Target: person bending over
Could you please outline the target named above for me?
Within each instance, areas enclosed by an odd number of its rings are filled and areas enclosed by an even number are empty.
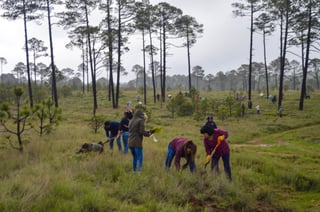
[[[182,170],[188,167],[188,165],[191,172],[195,172],[196,168],[195,161],[195,156],[197,148],[196,144],[195,144],[190,140],[186,138],[178,137],[179,138],[174,138],[168,145],[168,152],[166,157],[165,166],[167,171],[170,168],[173,158],[175,158],[174,163],[177,171],[181,170],[180,162],[181,158],[185,158],[186,159],[186,163],[182,166]]]
[[[219,171],[219,159],[222,158],[224,166],[224,170],[227,175],[228,178],[231,182],[232,178],[231,176],[230,159],[230,149],[227,140],[228,136],[228,132],[220,129],[219,128],[213,129],[206,125],[200,129],[200,133],[202,134],[204,138],[203,140],[205,148],[206,154],[206,160],[205,165],[209,164],[211,161],[211,170],[215,171],[217,174]]]

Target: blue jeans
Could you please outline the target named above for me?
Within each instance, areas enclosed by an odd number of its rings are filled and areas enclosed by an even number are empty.
[[[136,172],[141,172],[142,168],[143,160],[143,149],[141,148],[134,148],[130,147],[130,150],[132,154],[133,158],[132,163],[133,170],[134,172],[138,171]]]
[[[232,178],[231,175],[230,158],[230,154],[226,154],[222,156],[222,158],[224,166],[224,170],[227,175],[228,178],[231,182]],[[212,170],[216,172],[217,173],[219,173],[219,161],[220,157],[216,157],[214,156],[212,157],[211,170]]]
[[[128,153],[128,142],[129,132],[128,131],[124,131],[123,133],[122,131],[122,139],[124,148],[124,152],[125,154]]]
[[[119,151],[122,151],[121,140],[120,136],[119,139],[118,137],[116,141],[118,146]],[[112,151],[113,149],[113,145],[114,139],[111,139],[109,143],[109,146]],[[110,134],[110,138],[112,138],[117,135],[114,135]]]
[[[166,157],[165,166],[167,170],[170,168],[173,158],[175,155],[175,151],[170,147],[170,143],[169,142],[168,148],[168,152]]]

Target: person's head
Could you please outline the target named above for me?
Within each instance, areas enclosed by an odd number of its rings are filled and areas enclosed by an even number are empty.
[[[104,123],[104,127],[105,129],[109,129],[110,127],[110,121],[105,121]]]
[[[213,121],[213,115],[208,115],[207,117],[207,121]]]
[[[133,115],[133,119],[141,119],[145,120],[145,114],[142,108],[138,107],[134,112]]]
[[[184,150],[187,160],[189,159],[190,161],[194,161],[195,156],[197,149],[196,143],[195,145],[192,140],[188,140],[184,145]]]
[[[200,133],[204,135],[205,138],[207,138],[211,136],[212,134],[213,136],[214,130],[212,127],[205,125],[200,129]]]
[[[132,119],[133,115],[132,111],[131,110],[127,110],[124,112],[125,118],[126,116],[129,120]]]

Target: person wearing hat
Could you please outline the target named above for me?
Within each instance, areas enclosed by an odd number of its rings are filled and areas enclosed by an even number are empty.
[[[168,152],[166,157],[165,166],[167,171],[170,168],[173,158],[175,158],[174,163],[177,171],[181,170],[180,162],[181,158],[185,158],[186,159],[186,163],[182,166],[182,170],[188,167],[188,165],[191,172],[195,172],[196,168],[195,163],[195,156],[197,148],[196,144],[194,144],[192,140],[186,138],[178,137],[172,140],[168,145]]]
[[[206,154],[206,165],[211,162],[211,170],[217,172],[215,173],[219,173],[219,162],[220,158],[222,158],[224,166],[224,170],[227,175],[228,178],[231,182],[232,178],[231,176],[230,157],[230,149],[227,140],[228,136],[228,132],[220,129],[218,128],[214,129],[208,125],[204,125],[200,130],[200,133],[204,136],[204,140],[203,138]]]
[[[206,121],[205,125],[210,126],[214,129],[218,128],[217,127],[216,123],[213,121],[213,115],[208,115],[207,118],[207,123]]]

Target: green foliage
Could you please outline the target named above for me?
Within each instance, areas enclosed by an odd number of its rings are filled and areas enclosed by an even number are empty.
[[[200,93],[197,89],[196,91],[196,88],[192,87],[189,94],[193,103],[195,104],[195,102],[197,102],[199,98]]]
[[[135,110],[140,109],[147,115],[149,121],[150,120],[152,119],[152,111],[147,108],[147,106],[140,104],[139,104],[135,106]]]
[[[232,96],[228,96],[227,98],[226,96],[225,102],[227,109],[228,107],[229,113],[230,118],[232,115],[233,106],[237,103],[236,102]]]
[[[211,98],[211,99],[206,100],[208,101],[209,109],[208,107],[208,112],[213,114],[217,112],[220,104],[218,100],[214,99]]]
[[[202,98],[195,104],[196,108],[195,108],[193,116],[195,120],[199,121],[205,119],[206,117],[206,115],[210,113],[210,101],[206,98],[202,97],[204,98]]]
[[[47,99],[48,96],[50,96],[50,92],[49,92],[47,87],[43,85],[34,84],[32,85],[33,89],[33,94],[34,100],[36,103],[40,103],[44,100]]]
[[[23,93],[23,89],[20,87],[15,87],[13,90],[14,95],[19,98],[20,97],[21,97]]]
[[[230,113],[230,108],[227,107],[223,105],[219,107],[217,114],[216,114],[219,119],[224,120],[228,117],[229,117]]]
[[[8,104],[3,103],[3,104],[0,105],[0,120],[1,124],[2,122],[4,123],[6,119],[10,118],[11,114],[10,113],[10,109]]]
[[[293,181],[293,185],[296,191],[313,191],[320,192],[320,187],[319,183],[320,183],[317,179],[313,179],[308,176],[306,176],[302,174],[297,174],[294,179]]]
[[[66,85],[62,86],[59,90],[59,95],[65,97],[65,98],[68,97],[72,96],[72,88],[69,86]]]
[[[229,116],[229,109],[224,101],[226,97],[226,92],[203,93],[210,108],[206,111],[199,110],[199,117],[204,113],[214,113],[215,120],[220,128],[228,130],[229,134],[228,140],[231,150],[232,183],[228,182],[223,171],[223,165],[220,160],[220,174],[216,174],[204,168],[203,162],[205,155],[199,129],[206,119],[195,121],[191,116],[179,116],[174,119],[169,117],[170,113],[165,107],[148,102],[148,108],[153,114],[152,120],[146,123],[147,129],[162,128],[164,133],[157,134],[158,143],[152,142],[152,138],[144,138],[143,145],[144,156],[143,169],[140,175],[132,173],[132,156],[115,150],[111,156],[106,145],[104,154],[75,154],[76,150],[85,142],[97,142],[106,136],[101,128],[94,134],[90,125],[84,124],[84,120],[91,120],[91,95],[83,95],[82,98],[72,96],[59,102],[65,114],[59,128],[51,132],[50,137],[42,137],[40,142],[37,134],[30,130],[25,132],[31,142],[25,144],[24,154],[15,154],[15,150],[0,145],[0,210],[5,211],[171,211],[179,212],[208,211],[318,211],[320,202],[319,153],[320,138],[318,133],[320,116],[317,112],[320,101],[320,93],[315,90],[314,97],[306,102],[306,110],[297,111],[297,100],[300,93],[288,91],[283,103],[285,115],[282,119],[277,116],[276,106],[264,99],[253,97],[253,102],[259,102],[262,110],[260,115],[249,109],[243,118],[234,117],[238,101],[232,108],[232,117]],[[197,172],[192,174],[187,170],[177,172],[173,165],[169,171],[165,171],[164,162],[169,142],[178,135],[192,139],[198,146],[196,157]],[[100,106],[98,111],[102,118],[107,116],[120,120],[128,99],[135,97],[136,91],[128,92],[120,101],[120,109],[115,109],[108,103]],[[217,114],[225,106],[225,119],[220,118]],[[0,143],[3,144],[4,137],[1,132]],[[106,98],[101,94],[100,99]],[[7,111],[13,111],[10,107]]]
[[[0,103],[3,103],[8,102],[13,100],[13,96],[11,90],[12,90],[11,86],[4,84],[0,84]]]
[[[13,148],[18,149],[21,153],[23,150],[22,135],[26,128],[24,127],[28,124],[27,119],[30,117],[31,113],[30,109],[26,106],[22,105],[21,100],[23,93],[23,89],[20,87],[15,87],[13,90],[13,95],[14,93],[16,99],[15,104],[16,109],[15,110],[15,114],[11,115],[10,109],[8,105],[4,104],[1,107],[0,117],[1,119],[0,126],[3,128],[3,132],[11,134],[16,136],[18,142],[18,146],[16,146],[12,144],[9,136],[6,137]],[[7,114],[8,116],[5,115]]]
[[[179,105],[177,113],[180,116],[190,116],[192,115],[194,110],[193,107],[192,103],[188,101],[184,102],[183,104]]]
[[[44,134],[49,134],[54,128],[54,126],[57,126],[61,120],[61,115],[62,111],[61,108],[56,108],[54,105],[53,101],[50,99],[46,100],[44,100],[39,104],[36,105],[34,111],[35,117],[38,119],[39,123],[38,122],[39,129],[35,128],[35,130],[39,132],[40,136]]]
[[[173,118],[175,113],[180,116],[188,116],[192,115],[194,111],[193,105],[180,91],[176,96],[170,99],[167,104],[167,110],[171,112]]]
[[[99,128],[102,126],[103,126],[105,120],[103,119],[105,119],[104,116],[100,115],[95,115],[91,118],[90,123],[90,125],[94,132],[95,133],[97,133]]]

